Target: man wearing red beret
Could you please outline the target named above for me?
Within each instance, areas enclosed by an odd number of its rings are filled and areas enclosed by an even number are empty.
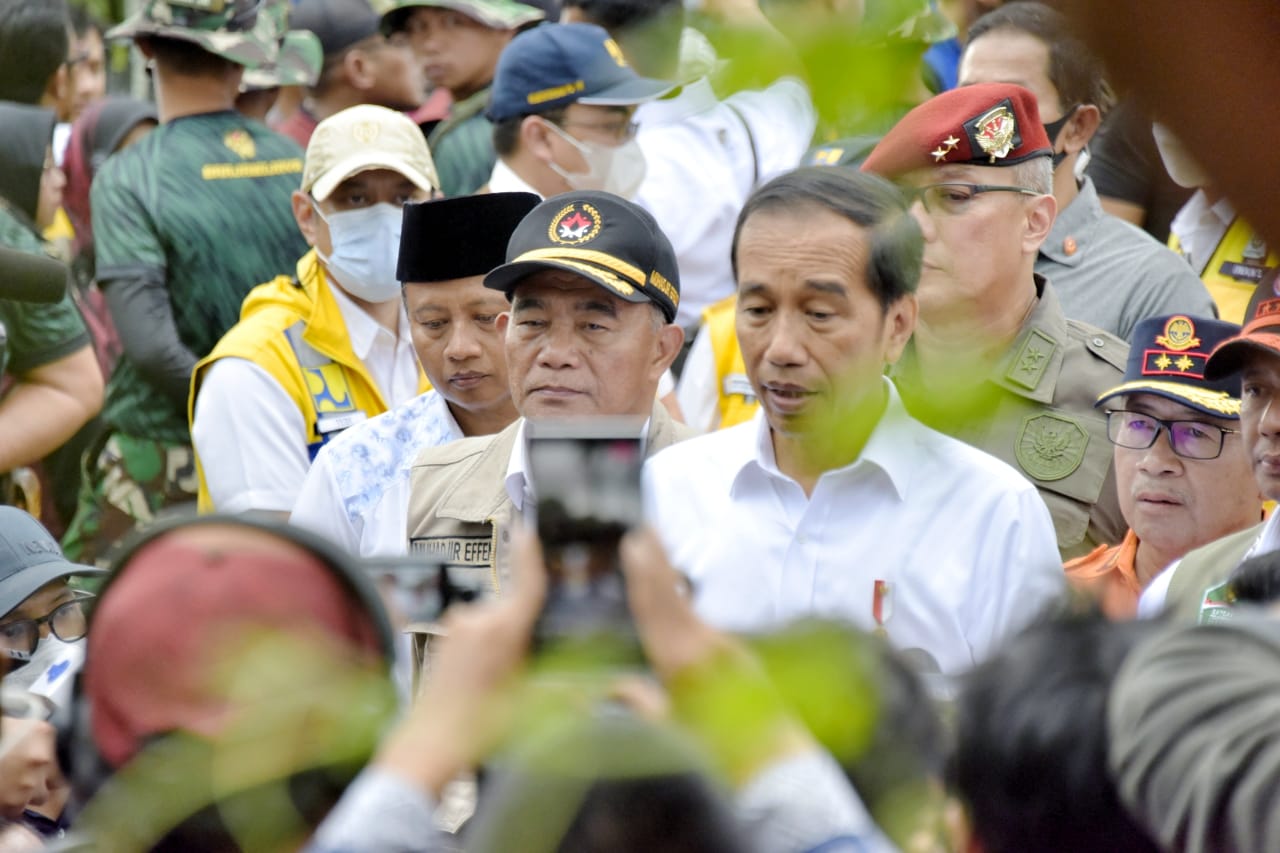
[[[917,330],[893,374],[909,411],[920,420],[1013,464],[1036,485],[1052,514],[1063,558],[1079,556],[1099,544],[1118,544],[1126,529],[1119,506],[1105,419],[1092,406],[1100,393],[1118,384],[1127,358],[1128,345],[1111,334],[1065,317],[1050,283],[1033,271],[1038,250],[1052,226],[1058,209],[1052,193],[1051,148],[1031,91],[1009,84],[981,84],[943,93],[909,112],[874,149],[862,169],[892,178],[913,197],[912,210],[925,235]]]

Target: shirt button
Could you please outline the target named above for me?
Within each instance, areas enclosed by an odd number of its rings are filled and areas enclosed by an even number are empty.
[[[806,535],[802,534],[797,537],[797,542],[802,545],[807,545],[810,539]]]

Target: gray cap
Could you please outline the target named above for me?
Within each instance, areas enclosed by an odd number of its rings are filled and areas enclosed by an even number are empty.
[[[0,505],[0,616],[7,614],[50,581],[75,575],[96,575],[105,574],[104,570],[90,566],[73,563],[66,559],[57,541],[36,519],[21,509]]]

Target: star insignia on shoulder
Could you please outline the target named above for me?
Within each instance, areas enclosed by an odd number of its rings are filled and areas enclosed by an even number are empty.
[[[938,148],[931,152],[936,162],[942,161],[950,152],[956,148],[960,140],[953,135],[942,141]]]

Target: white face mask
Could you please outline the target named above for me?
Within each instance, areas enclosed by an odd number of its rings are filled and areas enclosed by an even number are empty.
[[[1160,156],[1171,179],[1179,186],[1190,189],[1195,189],[1211,185],[1211,179],[1178,138],[1165,126],[1159,123],[1154,123],[1152,128],[1153,134]]]
[[[316,213],[329,227],[332,252],[327,258],[317,248],[317,254],[343,289],[353,296],[371,303],[379,303],[399,298],[401,294],[400,284],[396,277],[396,270],[402,225],[403,208],[380,202],[370,207],[332,213],[326,216],[320,211],[318,203],[313,203]]]
[[[6,687],[14,687],[25,690],[30,689],[51,667],[58,663],[71,646],[84,644],[84,639],[67,643],[50,634],[38,642],[35,650],[26,664],[4,676],[3,683]]]
[[[589,167],[586,173],[575,173],[566,171],[553,161],[547,164],[575,190],[598,190],[612,193],[626,199],[632,198],[638,190],[646,174],[646,163],[642,150],[634,138],[618,146],[610,146],[576,139],[553,123],[545,122],[559,136],[578,150]]]

